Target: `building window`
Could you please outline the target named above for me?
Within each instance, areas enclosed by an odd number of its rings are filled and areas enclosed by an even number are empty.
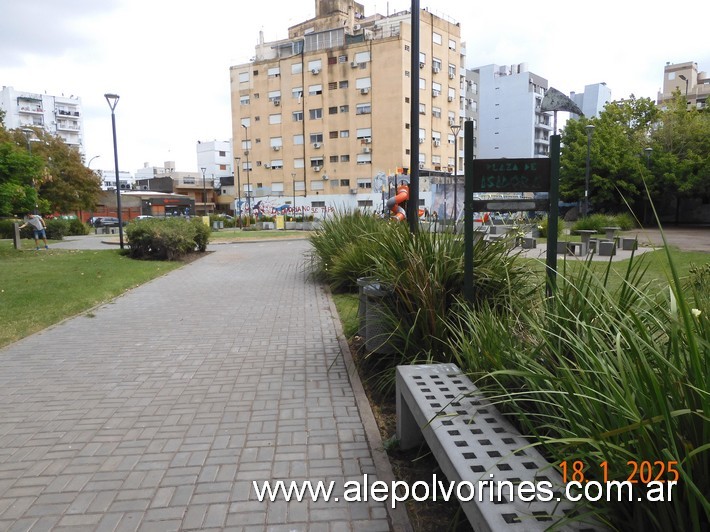
[[[350,160],[350,156],[349,154],[345,154],[340,156],[340,162],[345,163],[349,162]]]
[[[348,80],[343,80],[339,82],[338,85],[340,89],[345,89],[349,87],[349,83]]]
[[[329,82],[328,85],[328,89],[331,90],[337,90],[337,82]]]
[[[240,72],[239,75],[239,81],[240,83],[244,83],[249,81],[249,72]]]
[[[337,57],[333,56],[329,56],[331,57],[328,57],[328,65],[333,65],[337,64]]]
[[[357,154],[357,164],[360,165],[371,164],[371,153],[361,153]]]
[[[220,157],[224,157],[226,156],[226,152],[221,150],[218,152]]]
[[[329,138],[332,139],[337,139],[338,137],[338,132],[337,130],[335,131],[330,131],[329,134]]]
[[[346,63],[348,60],[348,56],[346,55],[339,55],[338,58],[338,63]]]
[[[349,130],[341,130],[339,133],[340,138],[349,138]]]
[[[281,114],[271,114],[273,115],[269,115],[269,124],[280,124],[281,122]]]
[[[339,107],[339,112],[342,113],[348,113],[349,111],[349,105],[342,105],[340,106]]]
[[[299,63],[295,63],[291,64],[291,73],[294,74],[298,74],[302,73],[303,67],[303,65],[300,61]]]
[[[442,35],[438,33],[434,32],[433,31],[432,39],[435,44],[441,45],[442,43]]]
[[[349,187],[350,185],[350,180],[348,179],[340,179],[340,186],[343,187]]]
[[[280,89],[275,91],[269,91],[268,94],[268,98],[270,102],[281,99],[281,93]]]
[[[434,58],[433,58],[432,62],[432,66],[433,72],[440,72],[442,66],[442,62],[440,59]]]
[[[372,187],[372,183],[370,179],[359,179],[358,178],[357,183],[358,188],[363,189],[371,189]]]
[[[449,39],[448,44],[449,49],[452,50],[456,50],[456,41],[452,39]]]
[[[437,118],[441,118],[441,109],[437,107],[432,107],[432,115]]]
[[[357,104],[356,107],[356,115],[369,114],[371,113],[371,104],[369,103],[365,103],[361,104]]]
[[[272,182],[271,188],[273,193],[283,193],[284,191],[284,186],[283,182]]]
[[[240,96],[240,105],[249,105],[250,103],[250,99],[249,95],[244,95],[246,96]]]
[[[269,78],[273,78],[280,77],[280,69],[277,65],[277,67],[272,67],[267,69],[267,74]]]
[[[310,109],[309,112],[309,118],[312,120],[318,119],[322,119],[323,114],[322,112],[322,108],[318,108],[314,109]]]
[[[300,99],[303,95],[303,88],[301,87],[296,87],[292,89],[292,98],[301,100]]]
[[[419,78],[419,89],[421,90],[425,90],[426,88],[426,79],[423,78]]]
[[[292,113],[293,121],[296,122],[302,122],[303,120],[303,112],[301,111],[295,111]]]
[[[304,136],[301,134],[297,134],[293,136],[293,144],[296,145],[303,145],[304,143]]]
[[[310,166],[311,168],[320,167],[322,168],[323,164],[323,157],[314,157],[310,158]]]
[[[420,103],[419,106],[419,114],[424,115],[426,114],[426,106],[424,103]]]
[[[358,200],[358,207],[372,207],[373,205],[373,201],[371,200]]]
[[[329,114],[332,115],[337,114],[338,112],[338,107],[336,106],[332,106],[334,107],[329,107]]]
[[[320,84],[315,84],[317,85],[313,85],[309,86],[309,95],[318,95],[322,94],[322,85]]]
[[[317,143],[322,143],[323,141],[323,134],[321,133],[311,133],[309,139],[310,143],[314,144]]]
[[[355,86],[357,90],[367,89],[371,88],[371,79],[370,77],[366,77],[364,78],[360,78],[356,79],[356,83]]]
[[[338,161],[338,156],[336,155],[333,155],[329,156],[329,162],[332,163],[337,163]]]
[[[315,71],[320,71],[322,68],[322,62],[319,58],[318,60],[313,60],[308,62],[308,70],[312,72]]]
[[[372,137],[372,132],[371,128],[361,128],[357,129],[357,134],[356,138],[359,140]]]
[[[314,208],[325,208],[325,201],[312,201],[311,203],[311,207]]]
[[[294,160],[294,168],[304,168],[305,165],[304,160],[303,158],[297,158],[295,159]]]

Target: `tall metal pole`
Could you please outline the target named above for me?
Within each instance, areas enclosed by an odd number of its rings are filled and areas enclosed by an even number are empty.
[[[468,303],[474,303],[473,272],[473,191],[474,185],[473,164],[474,148],[473,123],[470,119],[464,122],[464,239],[464,297]]]
[[[457,204],[458,172],[457,168],[458,158],[458,137],[461,127],[460,125],[452,125],[450,128],[454,136],[454,179],[454,208],[453,212],[454,224],[458,223],[457,222]]]
[[[295,180],[296,174],[297,173],[293,172],[291,173],[292,179],[292,186],[293,200],[292,202],[293,220],[295,224],[296,206],[296,195]]]
[[[250,225],[251,211],[251,200],[250,202],[251,195],[250,176],[249,153],[248,127],[243,123],[242,126],[245,130],[245,148],[244,152],[246,157],[247,186],[246,196],[247,200],[248,217],[248,221],[247,225]]]
[[[407,205],[407,215],[410,232],[414,234],[418,233],[419,179],[419,77],[419,60],[420,40],[419,36],[420,26],[420,0],[412,0],[411,11],[411,44],[410,85],[411,89],[410,102],[410,170],[409,199]]]
[[[238,216],[239,220],[239,227],[241,228],[242,224],[241,207],[241,195],[240,172],[240,165],[241,157],[235,157],[236,164],[237,190],[238,199],[237,203],[237,207],[239,210]],[[235,220],[238,214],[235,211]]]
[[[589,123],[585,128],[587,133],[587,151],[586,162],[585,185],[584,210],[584,217],[588,216],[589,212],[589,190],[590,168],[590,155],[591,139],[595,126]]]
[[[115,108],[119,99],[119,95],[109,93],[104,95],[110,107],[112,120],[113,144],[114,152],[115,174],[117,205],[117,214],[119,229],[119,235],[120,249],[124,250],[123,228],[122,215],[121,194],[120,189],[119,170],[117,150],[117,142],[115,118]]]
[[[205,175],[206,169],[207,168],[203,167],[201,168],[203,179],[203,211],[205,216],[207,216],[206,191],[206,183],[205,185],[206,180]]]

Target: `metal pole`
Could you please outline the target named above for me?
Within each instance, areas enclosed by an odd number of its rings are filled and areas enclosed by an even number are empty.
[[[240,172],[240,163],[241,157],[235,157],[236,165],[237,186],[237,190],[238,198],[237,207],[239,210],[238,219],[239,217],[239,227],[241,228],[242,224],[241,207],[241,195]],[[237,216],[236,217],[237,213],[235,211],[235,221]]]
[[[546,293],[549,298],[556,289],[557,252],[559,208],[559,182],[560,160],[560,135],[552,135],[550,138],[550,182],[549,201],[547,247],[546,251],[547,279]]]
[[[206,186],[205,184],[206,180],[205,176],[206,168],[202,167],[201,169],[203,177],[203,211],[205,216],[207,215],[206,196]]]
[[[293,217],[293,221],[295,224],[296,204],[296,195],[295,180],[296,174],[297,173],[293,172],[291,173],[292,179],[292,189],[293,197],[292,207]]]
[[[124,250],[123,228],[122,215],[121,194],[120,189],[119,170],[117,150],[117,141],[115,119],[115,108],[119,99],[119,96],[115,94],[104,94],[105,97],[111,109],[113,140],[115,171],[116,192],[117,198],[117,215],[119,226],[119,235],[120,249]]]
[[[249,154],[249,150],[248,129],[246,125],[242,124],[242,126],[245,130],[245,148],[247,180],[247,190],[246,194],[247,202],[248,214],[248,218],[247,225],[250,225],[251,211],[251,200],[250,202],[251,194],[250,177]]]
[[[458,135],[460,131],[461,127],[460,125],[452,125],[451,130],[454,136],[454,155],[455,153],[454,162],[454,212],[453,210],[454,224],[458,223],[457,222],[457,194],[458,172],[457,168],[458,156]]]
[[[473,189],[474,185],[473,166],[474,146],[473,123],[470,119],[464,122],[464,237],[464,297],[469,303],[473,303],[474,299],[473,276]]]
[[[589,190],[590,168],[590,155],[591,139],[593,131],[595,126],[589,123],[585,128],[587,133],[587,153],[586,162],[585,185],[584,208],[584,217],[588,216],[589,212]]]
[[[410,232],[414,234],[418,233],[419,176],[419,103],[420,99],[419,92],[419,76],[415,73],[419,72],[420,30],[420,0],[411,0],[411,59],[410,69],[411,75],[410,86],[411,90],[410,101],[410,170],[409,199],[407,205],[407,215]]]

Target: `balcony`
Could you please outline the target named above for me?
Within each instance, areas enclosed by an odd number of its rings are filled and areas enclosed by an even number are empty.
[[[20,106],[19,111],[20,113],[39,114],[43,114],[44,112],[43,108],[41,106],[37,105],[27,105],[23,106]]]
[[[57,108],[56,113],[56,114],[62,116],[77,117],[77,119],[80,115],[79,111],[74,110],[58,109]]]

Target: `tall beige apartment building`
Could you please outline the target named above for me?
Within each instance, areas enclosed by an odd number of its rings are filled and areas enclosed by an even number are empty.
[[[455,138],[450,126],[460,124],[464,115],[462,93],[465,82],[464,54],[459,24],[424,9],[420,11],[420,51],[417,71],[411,72],[411,13],[407,11],[390,14],[365,16],[363,5],[352,0],[316,0],[316,17],[288,28],[288,39],[258,43],[251,62],[230,67],[234,155],[242,199],[249,193],[251,203],[268,209],[293,204],[317,216],[334,208],[379,207],[388,191],[387,177],[395,175],[399,168],[410,167],[410,100],[412,75],[419,79],[419,167],[426,173],[453,172],[457,156],[459,173],[463,173],[463,149],[462,132]],[[420,204],[430,208],[433,197],[431,178],[421,178]]]
[[[664,106],[666,102],[672,99],[674,91],[680,91],[686,98],[689,106],[695,106],[702,108],[708,105],[707,100],[710,95],[710,78],[706,72],[698,72],[698,64],[695,62],[684,62],[675,64],[667,63],[664,68],[664,75],[662,92],[659,91],[657,99],[658,105]]]

